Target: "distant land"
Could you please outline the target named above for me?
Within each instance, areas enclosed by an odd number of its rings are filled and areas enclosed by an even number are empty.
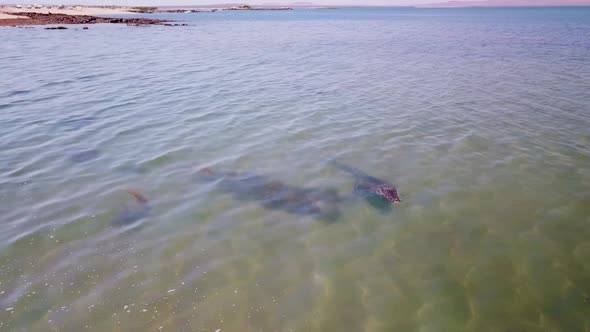
[[[476,7],[544,7],[567,6],[590,6],[590,0],[486,0],[484,1],[458,1],[436,2],[430,4],[417,6],[417,7],[440,8],[453,8]]]
[[[261,8],[280,7],[303,8],[319,8],[336,7],[340,6],[329,6],[316,4],[309,2],[303,2],[285,3],[277,2],[275,3],[271,2],[253,5],[246,1],[238,3],[222,3],[210,4],[178,5],[161,5],[156,7],[161,8],[222,8],[235,7],[247,5],[251,5],[252,7]]]
[[[257,4],[252,4],[247,1],[236,3],[228,3],[208,4],[184,6],[163,5],[158,7],[178,7],[207,8],[252,5],[256,7],[275,7],[286,6],[294,8],[325,8],[329,7],[333,8],[354,7],[406,7],[429,8],[451,8],[474,7],[544,7],[567,6],[590,6],[590,0],[477,0],[471,1],[467,0],[459,1],[455,0],[451,1],[438,1],[434,0],[428,4],[412,4],[411,1],[398,1],[398,4],[386,5],[369,5],[363,4],[353,5],[347,4],[343,5],[333,4],[328,5],[324,4],[305,1],[298,1],[292,2],[276,0]]]
[[[428,0],[400,0],[394,1],[392,0],[388,5],[386,0],[372,2],[374,3],[384,3],[380,5],[369,4],[371,1],[355,4],[348,0],[336,1],[328,1],[321,3],[307,1],[269,0],[268,2],[263,0],[254,0],[250,1],[246,0],[235,2],[221,0],[217,3],[211,2],[207,4],[202,3],[198,0],[192,0],[195,4],[179,5],[175,5],[174,0],[168,2],[168,4],[154,5],[154,7],[165,8],[201,8],[205,9],[250,6],[257,8],[270,8],[287,7],[299,9],[349,8],[352,7],[371,7],[375,8],[384,7],[405,7],[428,8],[453,8],[476,7],[544,7],[567,6],[590,6],[590,0],[446,0],[433,0],[430,4]],[[129,8],[134,6],[126,5],[104,5],[108,2],[130,2],[126,0],[79,0],[81,6],[88,7]],[[19,3],[24,7],[35,3],[39,3],[47,6],[51,6],[43,1],[25,0],[14,0],[14,3],[0,3],[1,7],[15,6],[15,3]],[[69,6],[73,6],[78,0],[63,0]],[[132,0],[137,5],[141,5],[142,0]],[[154,3],[159,1],[151,0],[143,0],[147,3]],[[185,2],[189,3],[190,0],[182,0],[181,2]],[[94,4],[97,2],[103,3],[101,5]],[[57,0],[46,1],[49,2],[57,2]]]
[[[471,1],[467,0],[459,1],[438,1],[434,0],[429,4],[413,4],[409,1],[398,1],[399,5],[366,5],[362,4],[354,5],[338,5],[336,4],[329,6],[317,3],[301,1],[292,3],[279,1],[275,2],[262,3],[260,6],[287,6],[295,8],[316,7],[314,8],[329,7],[410,7],[445,8],[472,7],[544,7],[567,6],[590,6],[590,0],[477,0]]]
[[[334,7],[342,8],[343,7],[406,7],[429,8],[452,8],[475,7],[545,7],[568,6],[590,6],[590,0],[492,0],[456,1],[438,1],[434,0],[429,4],[413,4],[409,1],[399,1],[397,5],[366,5],[362,4],[354,5],[328,5],[302,1],[296,2],[283,2],[279,1],[275,2],[262,3],[259,7],[286,6],[297,8],[311,8]]]

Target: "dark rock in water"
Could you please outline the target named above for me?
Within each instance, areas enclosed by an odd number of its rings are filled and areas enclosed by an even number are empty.
[[[339,211],[337,204],[341,200],[336,190],[332,189],[304,188],[288,185],[281,182],[272,180],[265,176],[246,173],[224,172],[214,172],[208,169],[202,169],[198,175],[200,180],[207,181],[215,181],[222,190],[233,194],[237,200],[255,201],[259,202],[262,206],[268,209],[285,211],[292,214],[305,215],[310,215],[326,221],[333,221],[339,217]]]
[[[81,28],[84,30],[88,30],[90,28],[86,27]]]
[[[391,203],[395,204],[401,202],[398,191],[395,186],[388,182],[369,175],[356,168],[343,164],[335,160],[330,163],[339,169],[355,177],[354,193],[363,198],[371,205],[376,208],[382,210],[387,210],[391,208]]]
[[[64,30],[69,28],[63,26],[59,26],[57,27],[46,27],[45,30]]]
[[[80,152],[73,154],[70,158],[71,161],[78,163],[86,162],[97,158],[100,156],[100,152],[97,150],[91,149],[93,150],[88,150]]]
[[[137,191],[130,190],[126,191],[135,199],[135,206],[126,208],[114,217],[111,221],[111,225],[116,226],[121,226],[130,225],[148,216],[150,209],[149,203],[147,198],[141,193]]]

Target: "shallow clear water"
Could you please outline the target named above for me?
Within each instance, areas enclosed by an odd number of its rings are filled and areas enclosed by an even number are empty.
[[[86,30],[0,29],[0,330],[7,331],[533,331],[589,331],[590,322],[590,9],[572,9],[360,10],[188,14],[162,16],[190,22],[191,27],[136,27],[98,25]],[[235,195],[213,182],[199,181],[197,171],[205,167],[215,171],[254,173],[295,187],[335,189],[345,199],[338,205],[340,216],[329,221],[309,215],[268,208],[244,192]],[[397,185],[404,203],[380,210],[351,194],[355,179],[326,162],[332,157]],[[151,209],[134,223],[111,224],[122,211],[136,211],[139,207],[125,190],[139,190],[148,198]]]

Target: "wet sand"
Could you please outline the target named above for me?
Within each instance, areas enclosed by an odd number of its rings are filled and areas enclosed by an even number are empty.
[[[107,23],[124,24],[136,26],[155,25],[170,25],[169,21],[143,18],[113,18],[82,15],[50,14],[48,14],[25,12],[20,12],[16,15],[26,18],[18,18],[0,19],[0,26],[17,26],[40,25],[57,25],[80,24],[88,24]]]
[[[28,8],[18,8],[10,6],[3,7],[0,7],[0,26],[17,26],[34,25],[57,24],[71,24],[73,23],[55,22],[49,22],[52,20],[58,19],[58,16],[53,17],[53,19],[35,17],[35,19],[27,14],[56,14],[74,16],[95,16],[99,15],[103,16],[110,15],[132,14],[131,8],[125,7],[108,8],[104,7],[86,7],[78,6],[67,9],[68,8],[58,9],[57,7],[49,8],[30,9]]]
[[[27,19],[27,17],[20,16],[14,15],[9,14],[0,12],[0,20],[11,19]]]
[[[49,8],[32,9],[24,8],[8,7],[4,7],[0,8],[0,14],[0,18],[4,18],[1,15],[4,14],[10,15],[14,13],[36,13],[47,14],[51,13],[54,14],[77,15],[111,15],[132,14],[131,8],[123,7],[110,8],[96,7],[84,7],[79,6],[69,9],[58,9],[57,7]]]

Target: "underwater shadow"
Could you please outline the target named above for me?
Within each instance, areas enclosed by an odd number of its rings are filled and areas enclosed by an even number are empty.
[[[342,200],[335,188],[307,188],[289,185],[265,176],[249,173],[223,172],[215,172],[207,168],[197,172],[197,180],[205,182],[214,182],[217,188],[232,195],[238,201],[253,201],[258,203],[263,207],[270,210],[278,210],[301,216],[309,216],[326,223],[335,223],[341,217],[338,203]]]
[[[131,190],[127,190],[127,193],[133,197],[135,201],[133,206],[128,206],[113,217],[110,221],[110,225],[118,227],[128,226],[134,224],[142,219],[146,218],[149,214],[151,208],[147,199],[143,194],[137,191]]]

